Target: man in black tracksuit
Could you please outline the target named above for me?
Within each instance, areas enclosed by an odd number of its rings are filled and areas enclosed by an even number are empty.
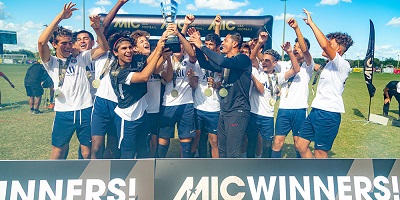
[[[227,35],[222,43],[222,48],[221,53],[225,54],[225,56],[219,54],[202,45],[199,32],[188,33],[191,35],[191,41],[196,47],[196,53],[199,63],[202,68],[216,72],[220,72],[222,75],[222,85],[219,91],[220,97],[220,107],[221,111],[217,131],[218,138],[219,158],[235,158],[239,157],[244,135],[248,124],[250,109],[249,94],[251,79],[251,60],[245,55],[240,53],[240,49],[243,39],[239,33],[231,33]],[[206,55],[208,60],[203,56]]]

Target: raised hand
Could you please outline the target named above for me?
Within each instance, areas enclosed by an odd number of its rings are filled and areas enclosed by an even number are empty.
[[[192,68],[188,70],[186,76],[187,74],[188,78],[192,78],[195,74],[195,73]]]
[[[303,14],[304,12],[307,16],[308,17],[303,19],[307,25],[311,25],[309,24],[313,22],[311,16],[310,17],[310,12],[305,9],[303,9]]]
[[[130,0],[117,0],[120,2],[124,4]]]
[[[192,24],[195,20],[195,19],[194,15],[189,14],[185,16],[184,24],[188,25]]]
[[[266,32],[260,32],[258,42],[264,44],[268,39],[268,33]]]
[[[293,18],[289,18],[287,21],[288,25],[292,28],[294,29],[298,28],[298,24],[296,20]]]
[[[166,30],[168,30],[172,31],[173,36],[174,35],[178,35],[179,34],[178,29],[176,24],[170,23],[169,23]]]
[[[282,45],[281,46],[281,47],[288,55],[291,51],[292,53],[292,48],[290,42],[286,42]]]
[[[202,45],[201,37],[200,32],[195,29],[193,26],[192,28],[188,29],[188,34],[190,37],[189,41],[190,43],[190,44],[194,45],[198,48],[200,48]]]
[[[90,17],[89,15],[90,22],[90,26],[94,29],[99,29],[101,26],[101,20],[99,15],[91,15]]]
[[[222,19],[220,15],[219,14],[217,15],[216,16],[214,20],[214,24],[217,26],[220,26],[221,25],[221,21]]]
[[[60,15],[62,19],[67,19],[71,17],[72,16],[72,12],[76,10],[78,10],[78,8],[74,8],[75,5],[77,5],[71,2],[67,3],[69,4],[64,4],[63,10],[61,11]]]

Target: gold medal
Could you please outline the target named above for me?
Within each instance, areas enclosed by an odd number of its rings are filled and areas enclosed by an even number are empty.
[[[61,94],[61,93],[60,89],[57,89],[54,91],[54,95],[56,98],[60,96]]]
[[[219,95],[222,97],[226,97],[228,94],[228,92],[226,88],[221,88],[219,91]]]
[[[210,97],[212,94],[212,90],[209,88],[207,88],[204,92],[204,93],[206,97]]]
[[[276,100],[272,98],[269,100],[269,104],[272,106],[274,106],[276,102]]]
[[[93,88],[97,88],[96,89],[100,86],[100,80],[98,79],[94,79],[92,82],[92,83]]]
[[[174,88],[171,92],[171,96],[175,98],[179,95],[178,91],[175,89]]]

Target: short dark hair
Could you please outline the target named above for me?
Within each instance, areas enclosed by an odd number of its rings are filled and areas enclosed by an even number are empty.
[[[88,34],[88,35],[91,39],[92,40],[94,41],[94,37],[93,34],[88,31],[84,30],[80,30],[80,31],[73,33],[76,34],[76,38],[79,34],[85,33]],[[75,39],[74,41],[76,41]]]
[[[346,33],[337,32],[333,32],[326,35],[326,36],[329,40],[334,39],[340,45],[346,48],[347,49],[343,52],[346,52],[354,43],[351,37],[351,36]]]
[[[252,50],[249,44],[247,43],[243,43],[241,47],[242,50],[244,48],[249,50],[249,53],[251,53],[251,49]]]
[[[132,38],[133,44],[134,45],[136,46],[137,40],[139,38],[144,36],[145,37],[147,38],[151,35],[146,31],[141,30],[137,30],[133,32],[132,32],[130,36]]]
[[[115,51],[117,52],[118,50],[119,44],[124,41],[127,41],[133,44],[133,42],[130,36],[126,34],[126,32],[119,31],[109,36],[108,41],[108,45],[109,43],[110,50]]]
[[[308,39],[306,38],[304,38],[305,44],[306,42],[307,50],[311,49],[310,48],[310,43]],[[296,44],[298,42],[298,38],[296,38],[295,41]]]
[[[220,46],[222,42],[221,43],[221,39],[220,36],[214,33],[209,33],[211,34],[207,34],[205,37],[205,41],[210,41],[215,43],[217,45],[215,46]]]
[[[58,26],[51,36],[49,41],[51,42],[49,43],[58,43],[57,36],[61,37],[66,36],[68,36],[72,38],[72,31],[61,26]]]
[[[231,35],[231,38],[238,43],[238,48],[240,49],[242,45],[243,41],[243,39],[240,33],[236,32],[231,32],[227,35]]]
[[[264,51],[264,54],[267,54],[273,56],[275,60],[276,61],[280,60],[281,57],[279,53],[276,51],[272,49],[268,49]]]

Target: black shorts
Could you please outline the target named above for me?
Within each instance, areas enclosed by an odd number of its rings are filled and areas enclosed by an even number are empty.
[[[42,87],[34,86],[25,86],[26,90],[27,96],[32,97],[38,97],[42,96],[44,91]]]

